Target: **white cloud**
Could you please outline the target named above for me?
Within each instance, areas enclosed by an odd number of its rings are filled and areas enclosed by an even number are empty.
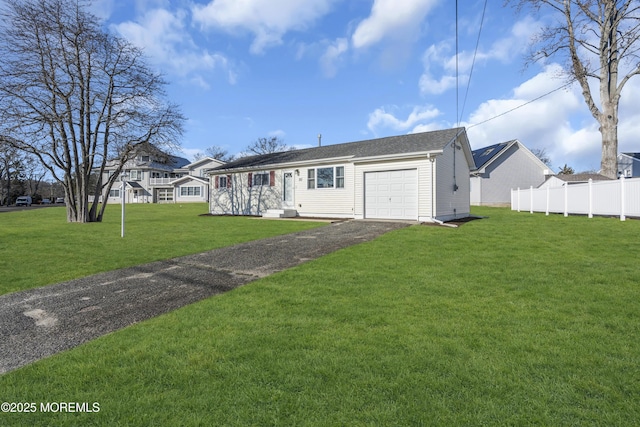
[[[420,78],[419,85],[421,93],[426,94],[439,94],[443,93],[449,89],[455,87],[456,83],[456,77],[454,76],[445,75],[440,78],[440,80],[435,80],[432,76],[425,72]]]
[[[563,84],[563,80],[556,78],[560,68],[557,64],[550,64],[542,72],[515,88],[510,98],[489,100],[480,105],[470,116],[469,123],[463,123],[467,126],[470,143],[474,149],[513,139],[518,139],[529,148],[545,149],[551,158],[555,170],[566,163],[577,170],[592,169],[595,163],[599,164],[600,137],[595,121],[591,121],[581,96],[579,87],[575,85],[552,92]]]
[[[322,68],[323,72],[326,77],[333,77],[336,75],[338,66],[343,56],[348,51],[348,40],[345,38],[339,38],[329,45],[320,59],[320,64]]]
[[[438,79],[433,76],[431,70],[434,64],[442,66],[444,64],[445,70],[447,67],[448,60],[445,56],[445,52],[449,49],[448,43],[443,42],[436,45],[431,45],[425,52],[422,59],[425,70],[419,80],[419,86],[421,94],[439,94],[443,93],[456,85],[456,79],[455,74],[444,74]],[[455,65],[453,69],[455,72]]]
[[[282,38],[288,31],[308,29],[316,20],[329,12],[334,0],[273,0],[269,1],[259,0],[212,0],[206,6],[194,5],[192,9],[194,20],[205,28],[217,28],[229,32],[247,31],[252,33],[255,37],[250,49],[252,53],[258,54],[262,53],[268,48],[282,43]]]
[[[422,21],[438,1],[436,0],[405,0],[401,1],[393,0],[374,0],[370,16],[361,22],[357,27],[352,37],[352,44],[357,49],[369,47],[377,43],[386,38],[404,38],[415,35]]]
[[[456,82],[455,73],[457,68],[461,85],[466,85],[472,66],[486,63],[493,60],[503,63],[508,63],[521,56],[528,45],[530,38],[539,29],[539,23],[528,17],[515,23],[507,35],[493,42],[489,50],[485,51],[481,50],[476,52],[468,51],[459,52],[456,58],[452,43],[446,40],[430,46],[425,51],[423,55],[424,72],[419,81],[419,86],[421,94],[440,94],[454,87]]]
[[[415,106],[405,119],[399,119],[394,113],[399,107],[391,106],[389,111],[383,107],[377,109],[369,115],[368,126],[369,130],[375,135],[386,133],[385,131],[402,132],[413,132],[417,129],[421,129],[425,126],[431,126],[431,121],[442,114],[437,108],[430,106]]]
[[[236,80],[236,75],[229,61],[224,55],[217,53],[211,53],[197,46],[187,31],[185,23],[188,17],[185,10],[179,10],[173,13],[165,9],[154,9],[146,11],[136,22],[129,21],[114,25],[116,31],[135,45],[143,49],[148,56],[157,63],[170,69],[172,73],[182,77],[192,76],[189,79],[204,88],[209,88],[205,78],[197,74],[201,71],[209,71],[215,69],[221,69],[225,71],[229,83],[234,84]]]

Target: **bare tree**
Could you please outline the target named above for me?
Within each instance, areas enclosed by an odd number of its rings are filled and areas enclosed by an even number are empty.
[[[22,175],[24,155],[3,138],[0,138],[0,205],[7,205],[11,204],[12,188],[12,184],[18,180]]]
[[[615,178],[617,174],[618,128],[618,111],[621,92],[630,79],[634,76],[640,74],[640,65],[638,51],[640,47],[640,2],[631,0],[518,0],[519,9],[530,5],[537,12],[554,12],[559,19],[554,19],[550,25],[542,29],[532,46],[528,62],[533,62],[551,57],[557,57],[565,62],[565,71],[570,78],[576,80],[580,85],[584,99],[593,117],[599,122],[602,139],[601,170],[604,175]],[[594,99],[590,82],[598,82],[599,100]]]
[[[150,70],[141,51],[126,41],[104,31],[98,18],[88,12],[84,0],[5,0],[1,11],[0,54],[0,134],[9,137],[16,147],[36,156],[41,163],[64,188],[68,222],[101,221],[106,203],[98,204],[100,196],[111,188],[127,159],[141,143],[174,148],[181,133],[184,120],[177,107],[163,100],[165,83],[160,76]],[[119,168],[105,183],[101,180],[107,162],[115,160]],[[91,182],[92,172],[100,178]]]
[[[24,160],[24,168],[23,168],[26,181],[28,188],[28,194],[32,196],[39,194],[40,186],[47,172],[40,163],[35,157],[31,155],[27,155]]]
[[[539,149],[540,148],[535,148],[530,150],[535,156],[547,166],[552,169],[552,164],[551,159],[547,152],[545,148]]]
[[[263,137],[259,138],[247,147],[247,152],[258,155],[291,150],[294,148],[286,145],[280,138],[276,136],[270,137]]]
[[[205,149],[204,154],[197,154],[194,156],[195,160],[199,160],[205,157],[211,157],[211,158],[225,162],[232,161],[234,156],[229,154],[227,150],[217,145],[213,145]]]

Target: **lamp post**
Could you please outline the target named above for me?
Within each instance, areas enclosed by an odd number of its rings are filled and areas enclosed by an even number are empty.
[[[126,171],[123,171],[120,176],[121,182],[121,237],[124,238],[125,232],[125,192],[126,184],[125,180],[127,176],[127,175]]]

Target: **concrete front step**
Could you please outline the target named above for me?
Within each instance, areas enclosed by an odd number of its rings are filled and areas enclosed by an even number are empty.
[[[263,213],[262,216],[264,218],[289,218],[296,217],[297,215],[297,210],[293,209],[270,209]]]

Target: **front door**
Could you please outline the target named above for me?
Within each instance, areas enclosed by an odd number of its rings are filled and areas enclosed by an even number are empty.
[[[285,172],[283,175],[283,208],[294,208],[294,191],[293,172]]]

